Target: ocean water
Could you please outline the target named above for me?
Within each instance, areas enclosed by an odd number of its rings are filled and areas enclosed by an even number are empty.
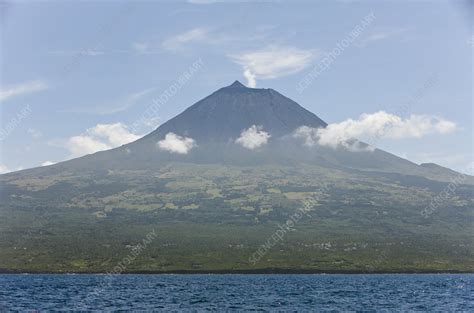
[[[0,311],[51,310],[161,310],[165,311],[174,310],[217,310],[240,311],[244,310],[269,311],[348,310],[376,310],[397,311],[401,310],[432,311],[474,311],[474,275],[456,274],[433,274],[327,275],[161,275],[26,275],[0,275]]]

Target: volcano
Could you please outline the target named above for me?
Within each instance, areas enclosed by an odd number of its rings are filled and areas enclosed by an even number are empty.
[[[301,162],[329,167],[340,167],[344,168],[408,174],[439,180],[449,181],[454,172],[440,166],[434,167],[420,166],[414,163],[379,149],[355,152],[343,148],[335,149],[321,146],[305,147],[304,142],[295,138],[295,131],[302,126],[316,129],[326,127],[327,123],[313,113],[307,110],[294,101],[271,89],[248,88],[237,80],[230,85],[222,88],[194,104],[180,114],[166,122],[149,134],[134,142],[109,151],[104,151],[55,165],[49,168],[102,169],[138,169],[159,168],[165,166],[170,162],[176,162],[234,164],[251,164],[296,163]],[[258,128],[268,136],[268,140],[257,149],[245,149],[237,141],[244,131],[253,127]],[[185,153],[160,148],[160,142],[166,141],[166,135],[173,135],[175,140],[187,138],[192,143]]]
[[[219,141],[227,142],[229,138],[237,138],[243,129],[247,129],[253,125],[260,125],[274,137],[287,135],[303,124],[313,127],[325,127],[327,124],[314,114],[303,108],[295,102],[272,89],[260,89],[248,88],[237,81],[229,86],[220,89],[209,96],[198,102],[182,113],[164,124],[145,138],[149,137],[157,139],[169,132],[173,132],[190,136],[200,142]]]
[[[317,129],[327,127],[326,122],[294,101],[271,89],[248,88],[236,81],[199,101],[143,138],[120,147],[52,165],[0,175],[0,270],[35,272],[108,272],[152,231],[154,240],[123,270],[128,272],[303,271],[317,272],[414,271],[474,271],[472,239],[473,178],[434,164],[416,164],[379,149],[362,149],[358,151],[307,144],[295,134],[302,127]],[[285,234],[278,240],[271,239],[279,228]],[[447,189],[450,196],[438,199]],[[354,139],[362,148],[368,145]],[[282,227],[292,220],[292,227]]]

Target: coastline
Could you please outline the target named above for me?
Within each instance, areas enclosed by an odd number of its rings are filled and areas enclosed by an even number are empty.
[[[474,271],[448,270],[404,270],[382,271],[369,271],[347,270],[315,270],[293,269],[279,269],[269,268],[267,269],[245,270],[186,270],[164,271],[125,271],[119,274],[113,274],[116,275],[201,275],[210,275],[214,274],[223,275],[234,275],[238,274],[245,275],[259,274],[278,275],[298,275],[310,274],[333,275],[347,274],[354,275],[387,274],[474,274]],[[32,271],[18,270],[0,269],[0,275],[9,274],[54,275],[85,275],[89,274],[100,275],[112,275],[108,273],[100,271]]]

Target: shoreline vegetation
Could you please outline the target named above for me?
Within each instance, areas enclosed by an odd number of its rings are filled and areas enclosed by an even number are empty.
[[[125,272],[115,274],[106,272],[94,271],[65,272],[59,271],[26,271],[16,270],[0,269],[0,274],[20,274],[43,275],[47,274],[56,275],[81,275],[85,274],[108,275],[138,275],[136,274],[145,275],[149,274],[164,275],[179,275],[183,274],[188,275],[192,275],[233,274],[283,274],[287,275],[298,274],[317,274],[326,275],[349,274],[360,274],[364,275],[377,274],[474,274],[474,271],[446,270],[404,270],[382,271],[368,271],[346,270],[317,270],[287,269],[277,269],[269,268],[267,269],[245,270],[211,270],[207,271],[191,270],[161,271],[123,271]]]

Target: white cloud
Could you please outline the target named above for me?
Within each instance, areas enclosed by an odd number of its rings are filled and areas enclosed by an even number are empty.
[[[160,149],[173,153],[183,154],[187,154],[192,148],[196,146],[195,140],[191,138],[187,137],[182,137],[171,132],[166,134],[165,138],[157,143]]]
[[[330,124],[325,128],[312,128],[305,126],[298,128],[295,132],[294,136],[298,138],[303,138],[306,145],[311,146],[317,144],[334,148],[342,146],[352,150],[356,150],[360,148],[359,143],[355,138],[370,142],[385,138],[392,139],[415,138],[420,138],[429,134],[446,134],[456,130],[456,124],[452,122],[438,117],[425,115],[412,115],[405,119],[393,114],[382,111],[370,114],[362,114],[357,120],[349,119],[339,123]],[[373,146],[365,149],[373,150]]]
[[[248,149],[253,150],[258,148],[266,144],[271,136],[267,132],[263,131],[263,127],[254,125],[247,129],[242,131],[240,136],[235,142],[239,144]]]
[[[115,123],[113,124],[98,124],[94,127],[87,129],[86,132],[80,135],[69,138],[66,144],[66,148],[71,152],[71,157],[77,157],[120,146],[139,139],[141,135],[134,134],[129,131],[126,125],[119,123]]]
[[[14,85],[6,86],[2,86],[0,89],[0,101],[4,101],[8,99],[13,97],[31,93],[45,90],[49,88],[47,83],[43,81],[32,81]]]
[[[313,146],[317,144],[318,142],[318,128],[313,128],[304,125],[295,130],[295,131],[293,135],[295,138],[302,138],[304,141],[304,145],[309,146]]]
[[[99,124],[94,127],[87,130],[88,134],[94,137],[106,139],[109,144],[113,147],[116,147],[136,140],[140,138],[140,136],[129,132],[129,131],[125,125],[121,123],[115,123],[113,124]]]
[[[271,79],[296,73],[309,66],[318,53],[314,50],[304,50],[293,47],[269,46],[263,49],[234,55],[229,55],[232,59],[243,67],[243,75],[247,78],[248,86],[251,87],[256,87],[256,79]]]
[[[98,139],[95,139],[87,135],[81,135],[77,136],[74,136],[69,139],[66,146],[70,152],[72,157],[78,157],[100,151],[106,150],[112,148],[112,147]]]
[[[178,50],[188,43],[197,42],[207,41],[209,38],[209,30],[205,28],[195,28],[167,39],[163,41],[162,45],[165,49],[172,50]]]
[[[55,162],[50,161],[46,161],[42,163],[41,166],[47,166],[55,164]]]

